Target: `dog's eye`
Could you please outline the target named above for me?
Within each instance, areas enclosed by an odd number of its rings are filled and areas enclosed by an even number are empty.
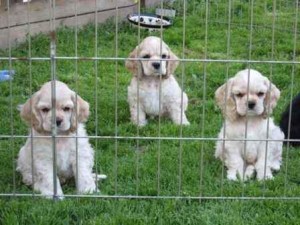
[[[259,97],[263,97],[264,96],[264,92],[258,92],[257,95]]]
[[[162,59],[168,58],[167,57],[167,55],[166,54],[162,54]]]
[[[145,59],[149,59],[151,57],[149,56],[151,55],[147,54],[142,57]]]
[[[46,113],[50,111],[50,109],[45,107],[46,108],[42,108],[41,111],[44,113]]]
[[[71,108],[69,107],[65,107],[64,106],[63,111],[67,112],[71,110]]]
[[[242,93],[238,93],[237,92],[236,97],[241,98],[245,95]]]

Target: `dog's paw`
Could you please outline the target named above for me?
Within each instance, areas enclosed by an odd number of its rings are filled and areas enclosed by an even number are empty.
[[[47,194],[43,194],[43,195],[46,199],[53,200],[64,200],[64,198],[65,198],[63,194],[61,195]]]
[[[107,178],[107,175],[103,174],[100,174],[92,173],[93,179],[99,181]]]
[[[90,185],[88,185],[84,187],[80,188],[80,190],[78,190],[78,193],[81,194],[92,194],[98,191],[99,191],[96,187],[96,185],[92,184]]]
[[[257,172],[257,180],[261,181],[266,180],[272,180],[274,178],[272,174],[271,170],[268,170],[267,168],[266,173],[264,173],[264,171]]]
[[[247,167],[244,174],[245,180],[251,179],[254,175],[255,169],[256,168],[252,165],[251,165],[247,166]]]
[[[187,120],[181,120],[183,121],[179,120],[173,120],[173,122],[177,125],[181,125],[186,126],[190,125],[189,121]]]
[[[237,179],[237,175],[235,170],[228,170],[227,173],[227,179],[232,181],[236,181]]]
[[[187,120],[184,121],[183,120],[181,124],[185,126],[191,125],[189,124],[191,123]]]
[[[137,120],[132,120],[132,123],[139,127],[143,127],[147,125],[148,121],[147,120],[135,121]]]

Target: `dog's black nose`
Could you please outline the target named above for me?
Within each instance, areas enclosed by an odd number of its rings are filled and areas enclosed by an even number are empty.
[[[56,121],[56,125],[59,126],[60,126],[63,120],[59,118],[57,118]]]
[[[152,65],[155,69],[159,69],[160,67],[160,63],[158,62],[153,62]]]
[[[254,102],[248,102],[248,107],[249,109],[253,109],[255,107],[256,103]]]

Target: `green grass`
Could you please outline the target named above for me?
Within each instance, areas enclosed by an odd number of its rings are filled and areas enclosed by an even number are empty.
[[[299,148],[284,148],[284,159],[282,169],[276,175],[274,180],[263,183],[252,180],[245,183],[225,181],[222,177],[224,170],[222,163],[213,158],[214,141],[142,140],[124,140],[90,139],[96,152],[95,169],[108,175],[108,179],[100,183],[101,194],[108,195],[174,196],[235,197],[245,196],[250,197],[296,197],[300,195],[299,159],[300,155]],[[194,200],[131,200],[67,199],[61,203],[37,198],[4,198],[0,199],[0,223],[5,224],[194,224],[300,224],[300,204],[296,201],[267,200],[263,201],[221,200],[205,200],[201,202]],[[163,39],[179,57],[195,59],[240,59],[265,60],[292,61],[294,52],[294,36],[295,8],[292,1],[276,1],[275,37],[272,54],[272,37],[273,1],[255,1],[253,10],[252,50],[249,54],[250,38],[251,1],[231,1],[230,52],[227,45],[228,29],[228,4],[223,1],[214,1],[208,6],[207,40],[206,44],[205,1],[195,0],[187,4],[186,21],[183,20],[183,2],[178,0],[175,4],[178,14],[171,28],[163,31]],[[90,136],[137,136],[138,132],[136,127],[130,123],[127,100],[127,87],[132,76],[126,69],[123,61],[82,61],[66,60],[57,60],[56,70],[58,79],[64,81],[82,97],[90,103],[92,113],[86,126]],[[233,76],[237,71],[246,67],[247,63],[187,62],[180,65],[175,73],[179,82],[189,97],[189,107],[187,113],[191,125],[182,129],[182,137],[200,137],[207,138],[216,137],[222,123],[222,117],[214,102],[214,91],[229,77]],[[45,82],[51,79],[51,64],[47,61],[32,61],[30,70],[30,61],[12,61],[11,67],[17,71],[13,83],[5,82],[0,83],[0,135],[26,135],[28,127],[21,121],[16,106],[23,102]],[[127,57],[129,53],[138,43],[138,30],[125,22],[119,22],[117,46],[114,19],[104,24],[98,24],[97,49],[95,49],[95,25],[91,23],[78,31],[78,56],[87,57],[97,56],[110,57]],[[20,174],[14,172],[17,153],[26,140],[22,138],[7,139],[2,138],[0,142],[0,193],[32,193],[31,188],[22,184]],[[258,70],[271,79],[281,91],[281,97],[274,112],[276,123],[290,99],[292,86],[292,77],[294,73],[294,96],[300,89],[299,66],[290,64],[251,63],[251,67]],[[31,38],[31,53],[27,42],[12,49],[12,56],[27,57],[30,53],[32,57],[49,57],[50,36],[40,34]],[[145,127],[138,130],[140,136],[180,137],[181,128],[172,124],[170,120],[162,118],[159,133],[157,117]],[[57,55],[62,56],[75,56],[75,28],[59,28],[57,32]],[[63,186],[65,194],[75,194],[74,181]],[[294,60],[299,61],[300,44],[298,40]],[[0,61],[0,68],[9,68],[9,61]],[[183,23],[186,27],[184,52],[183,50]],[[149,35],[148,31],[141,30],[141,39]],[[8,56],[8,51],[0,50],[0,56]],[[159,31],[150,34],[160,36]]]

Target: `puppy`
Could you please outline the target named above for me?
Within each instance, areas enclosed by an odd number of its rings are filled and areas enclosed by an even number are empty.
[[[300,137],[300,93],[298,93],[298,94],[293,100],[291,104],[292,109],[291,110],[291,116],[290,113],[290,106],[289,104],[285,111],[282,115],[280,122],[280,126],[284,133],[286,138],[293,139],[293,140],[298,139],[298,143],[297,141],[290,141],[289,144],[293,146],[300,146],[300,141],[299,143]],[[289,120],[290,122],[290,128],[289,127]],[[291,132],[289,132],[289,128]]]
[[[69,89],[67,85],[55,80],[56,92],[55,124],[52,123],[52,113],[53,109],[51,97],[51,82],[45,83],[38,92],[35,93],[25,104],[21,106],[21,117],[31,128],[31,133],[25,144],[21,149],[18,156],[17,165],[17,170],[22,174],[24,184],[33,186],[33,189],[50,198],[54,193],[54,188],[53,184],[55,178],[57,185],[57,194],[61,199],[64,195],[60,184],[67,179],[72,177],[76,178],[77,189],[79,193],[88,193],[96,191],[95,175],[92,172],[94,161],[94,151],[89,143],[83,123],[88,119],[89,113],[89,104],[85,101],[73,91]],[[53,174],[53,145],[55,140],[56,150],[56,162],[57,174]],[[53,126],[56,128],[57,134],[65,137],[51,138]],[[77,134],[80,138],[74,138]],[[106,178],[102,176],[97,178]]]
[[[256,170],[256,176],[258,180],[269,179],[273,179],[272,170],[280,170],[282,155],[282,142],[284,135],[280,128],[274,124],[273,119],[268,117],[272,112],[273,108],[275,107],[280,96],[280,92],[274,84],[271,84],[269,80],[257,71],[252,69],[246,69],[239,72],[225,84],[218,88],[215,94],[217,104],[221,109],[224,116],[225,120],[218,137],[228,139],[224,141],[217,141],[215,155],[215,157],[223,161],[227,169],[227,178],[230,180],[236,180],[238,176],[242,179],[251,177]],[[246,138],[256,141],[250,141],[234,140]],[[259,139],[266,139],[277,140],[268,142]]]
[[[146,38],[130,53],[129,57],[131,60],[126,60],[126,67],[132,72],[133,77],[128,88],[128,100],[130,108],[131,122],[139,126],[143,126],[147,124],[146,115],[151,116],[165,115],[171,118],[175,124],[179,124],[188,125],[189,123],[184,112],[187,110],[188,100],[186,93],[182,91],[173,75],[175,70],[178,65],[178,58],[160,38],[151,36]],[[170,61],[165,60],[170,58]]]

